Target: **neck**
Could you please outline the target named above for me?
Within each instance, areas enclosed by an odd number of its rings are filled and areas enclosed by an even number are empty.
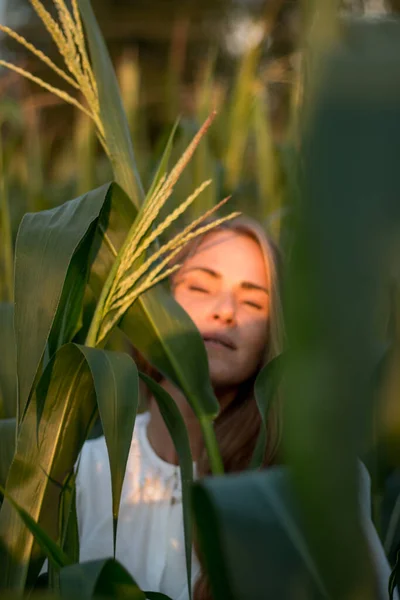
[[[169,463],[174,464],[178,464],[178,458],[173,441],[165,424],[156,401],[152,398],[150,402],[150,419],[147,430],[148,439],[153,449],[160,458]],[[181,391],[168,381],[164,380],[161,385],[172,397],[181,413],[188,432],[192,455],[194,462],[199,459],[203,446],[201,430],[198,420],[189,404]],[[228,404],[235,394],[234,391],[221,390],[219,391],[215,390],[216,395],[222,408]]]

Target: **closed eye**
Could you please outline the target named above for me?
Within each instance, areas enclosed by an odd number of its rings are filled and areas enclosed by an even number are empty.
[[[205,288],[194,285],[189,285],[188,288],[189,290],[201,293],[208,294],[209,292],[210,291]]]
[[[244,305],[245,303],[248,307],[249,306],[258,310],[262,310],[263,306],[255,302],[251,301],[244,301]]]

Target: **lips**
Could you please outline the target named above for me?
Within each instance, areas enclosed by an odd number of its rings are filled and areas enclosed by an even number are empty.
[[[202,335],[204,342],[211,342],[217,344],[230,350],[236,350],[237,346],[229,336],[223,333],[217,332],[213,332],[211,333],[207,333]]]

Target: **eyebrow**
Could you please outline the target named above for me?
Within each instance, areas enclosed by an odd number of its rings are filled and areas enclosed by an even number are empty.
[[[182,270],[182,276],[189,272],[196,271],[200,271],[205,273],[216,279],[221,279],[221,275],[215,271],[206,267],[196,266],[198,267],[191,267]],[[269,290],[266,288],[250,282],[245,281],[240,284],[240,288],[247,290],[256,290],[261,291],[269,295]]]

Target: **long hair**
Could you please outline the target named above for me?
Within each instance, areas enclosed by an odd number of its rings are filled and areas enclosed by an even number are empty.
[[[261,424],[261,419],[254,395],[254,382],[261,368],[282,352],[284,330],[281,297],[281,275],[282,267],[280,255],[277,247],[267,235],[258,223],[249,218],[239,217],[220,226],[212,231],[225,230],[233,231],[249,237],[258,243],[263,255],[270,293],[270,311],[267,326],[267,342],[263,358],[258,369],[251,378],[240,385],[235,398],[220,413],[214,423],[215,431],[226,473],[239,472],[249,467]],[[267,425],[267,444],[263,465],[267,467],[277,462],[280,437],[280,399],[276,399],[270,412]],[[211,600],[211,594],[205,573],[203,569],[194,588],[194,600]],[[194,254],[204,238],[200,237],[185,247],[177,259],[177,263],[184,264],[185,260]],[[210,464],[204,447],[197,464],[197,470],[200,477],[210,474]],[[197,553],[201,562],[201,556],[196,546]]]

